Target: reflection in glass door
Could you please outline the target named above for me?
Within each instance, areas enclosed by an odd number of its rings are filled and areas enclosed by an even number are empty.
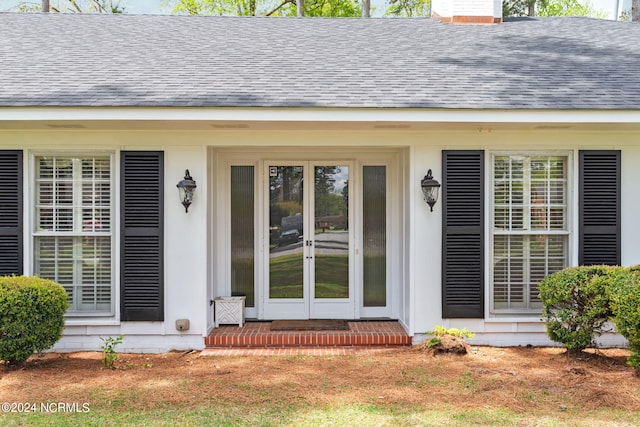
[[[349,199],[348,191],[349,179],[349,166],[314,166],[314,173],[314,259],[314,297],[318,299],[341,298],[349,298],[349,217],[348,213]]]
[[[269,283],[268,298],[273,299],[299,299],[304,298],[304,263],[305,251],[303,246],[304,234],[304,166],[269,166]]]
[[[313,237],[310,247],[310,281],[311,285],[310,316],[314,318],[355,318],[353,268],[351,264],[353,241],[350,212],[350,177],[351,167],[347,162],[325,163],[313,162],[312,167],[312,184],[313,193],[311,197],[314,222],[310,224],[310,233]]]
[[[306,162],[299,162],[286,165],[266,165],[268,176],[268,215],[269,237],[268,282],[266,289],[265,318],[354,318],[352,269],[350,261],[353,237],[349,225],[349,176],[350,168],[348,164],[329,165]]]

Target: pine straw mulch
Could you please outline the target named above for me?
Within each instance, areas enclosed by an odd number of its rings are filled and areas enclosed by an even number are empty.
[[[292,405],[390,404],[405,407],[435,407],[445,404],[463,408],[499,407],[530,415],[570,410],[576,411],[607,408],[640,412],[640,378],[624,363],[629,351],[621,349],[589,350],[578,355],[569,355],[561,348],[511,348],[471,347],[467,355],[434,355],[421,345],[410,348],[392,349],[348,356],[226,357],[199,357],[199,352],[173,352],[159,355],[137,354],[120,354],[114,370],[104,368],[100,363],[101,353],[95,352],[60,354],[53,353],[31,358],[23,368],[0,366],[0,402],[90,401],[93,408],[110,405],[113,400],[129,396],[125,409],[160,408],[168,404],[187,409],[208,405],[232,405],[249,407],[267,402],[287,402]]]

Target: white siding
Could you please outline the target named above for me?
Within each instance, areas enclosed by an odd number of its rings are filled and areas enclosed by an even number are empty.
[[[422,199],[420,181],[430,168],[435,178],[442,181],[441,150],[482,149],[486,152],[516,150],[560,150],[572,152],[575,160],[579,149],[618,149],[622,151],[622,261],[625,266],[640,263],[640,225],[636,217],[640,209],[640,194],[637,190],[640,174],[640,125],[636,115],[619,115],[633,119],[622,125],[612,123],[614,116],[607,112],[602,120],[587,120],[604,125],[575,123],[569,127],[540,129],[538,124],[519,123],[510,113],[486,113],[487,121],[506,121],[503,125],[469,124],[456,123],[454,112],[449,112],[451,120],[419,124],[419,112],[406,112],[416,120],[399,126],[383,128],[377,124],[389,119],[368,112],[362,121],[344,122],[345,113],[341,111],[328,123],[305,121],[268,123],[247,120],[245,128],[214,128],[207,122],[147,122],[138,129],[124,121],[86,123],[87,129],[59,130],[44,128],[40,122],[26,122],[23,129],[0,130],[0,149],[25,149],[25,160],[31,152],[53,151],[109,152],[115,155],[116,173],[119,177],[119,154],[121,150],[165,150],[165,322],[120,322],[118,316],[106,319],[69,320],[64,337],[54,349],[65,351],[99,349],[101,336],[127,335],[120,349],[130,351],[163,351],[168,349],[201,348],[213,315],[208,301],[224,288],[225,276],[212,268],[211,259],[225,259],[217,240],[222,230],[215,211],[226,208],[215,203],[216,185],[214,156],[209,154],[216,149],[230,149],[273,156],[273,147],[280,147],[303,158],[311,147],[327,151],[344,149],[356,154],[367,148],[390,149],[400,157],[396,187],[400,204],[397,229],[400,239],[397,244],[398,258],[393,284],[396,288],[393,313],[418,341],[436,325],[465,327],[477,333],[474,343],[500,345],[549,344],[543,325],[536,316],[525,318],[489,318],[474,320],[449,320],[441,318],[441,235],[442,205],[440,199],[431,213]],[[187,215],[179,201],[175,186],[188,168],[199,186]],[[25,217],[25,274],[32,273],[31,218]],[[577,221],[574,214],[571,241],[570,262],[577,265]],[[25,212],[29,214],[32,201],[29,172],[25,169]],[[175,320],[188,317],[191,324],[189,332],[181,333],[175,329]],[[625,341],[612,334],[602,340],[609,345],[621,345]],[[569,196],[577,212],[577,178],[573,177],[573,193]],[[116,178],[116,213],[119,208],[119,184]],[[116,279],[119,274],[119,252],[116,248]],[[392,115],[401,121],[401,112],[392,111]],[[562,113],[552,120],[563,120]],[[119,248],[119,239],[116,235],[115,246]],[[571,117],[582,117],[575,112]],[[487,290],[485,304],[489,303]]]

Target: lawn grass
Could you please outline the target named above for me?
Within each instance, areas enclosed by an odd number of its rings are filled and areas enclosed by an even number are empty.
[[[349,298],[349,259],[348,255],[333,255],[323,254],[321,255],[316,255],[315,262],[315,298]]]
[[[303,283],[304,279],[303,272],[303,252],[299,252],[275,257],[269,259],[269,298],[303,298]]]
[[[0,426],[365,426],[534,426],[538,427],[637,426],[640,419],[640,381],[625,363],[629,351],[613,350],[608,353],[584,353],[577,357],[564,354],[563,349],[543,348],[492,348],[478,347],[466,356],[434,356],[419,348],[397,349],[345,356],[290,356],[200,357],[197,352],[174,352],[158,355],[120,354],[115,370],[104,368],[100,362],[100,353],[54,354],[35,359],[25,368],[0,367],[0,402],[64,402],[90,405],[87,412],[62,412],[0,413]]]
[[[307,404],[270,405],[264,402],[259,406],[232,406],[215,404],[191,408],[169,405],[165,408],[145,409],[133,409],[106,403],[95,404],[89,413],[41,413],[0,415],[0,422],[4,427],[32,426],[36,427],[63,426],[170,426],[313,426],[430,426],[447,427],[470,426],[536,426],[561,427],[600,426],[605,419],[609,419],[608,426],[635,426],[638,414],[631,411],[615,410],[592,411],[530,416],[519,414],[507,409],[491,407],[475,409],[467,409],[445,404],[435,408],[409,407],[382,403],[352,404],[341,406],[311,406]]]
[[[328,255],[322,254],[315,257],[315,298],[349,298],[349,260],[348,255]],[[270,298],[303,298],[303,253],[294,253],[271,258],[269,264]]]

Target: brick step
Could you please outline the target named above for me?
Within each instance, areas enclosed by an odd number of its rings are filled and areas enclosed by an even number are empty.
[[[205,340],[205,346],[210,348],[215,347],[275,348],[290,347],[383,347],[394,346],[406,346],[411,345],[411,339],[397,322],[386,322],[349,322],[349,331],[270,331],[270,322],[248,322],[243,327],[231,326],[221,326],[215,329]]]

